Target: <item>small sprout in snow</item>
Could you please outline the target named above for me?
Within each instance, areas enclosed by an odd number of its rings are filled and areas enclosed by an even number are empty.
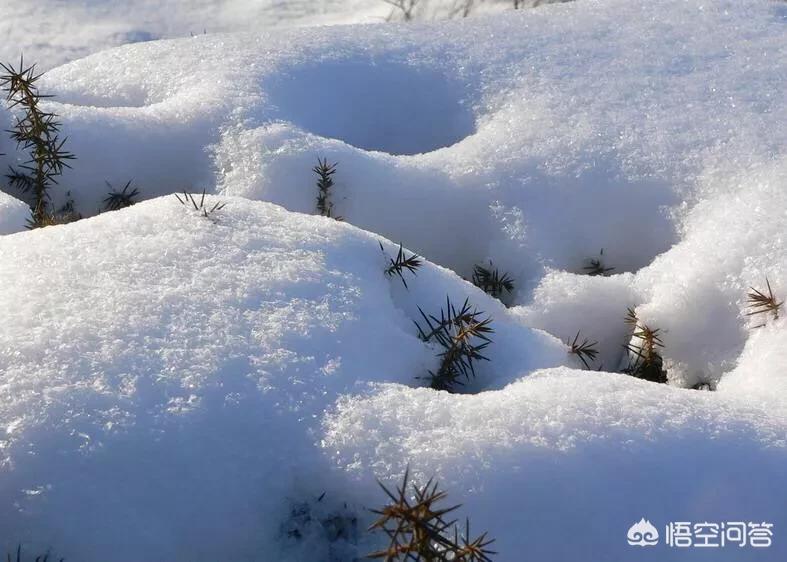
[[[632,338],[639,341],[635,344],[630,342],[624,346],[633,358],[623,372],[632,376],[653,382],[666,383],[667,379],[666,373],[663,368],[663,360],[659,349],[663,349],[664,345],[660,337],[660,330],[651,328],[640,322],[634,310],[629,307],[625,321],[633,327]]]
[[[371,525],[370,530],[382,530],[390,541],[386,548],[369,554],[367,558],[382,559],[387,562],[410,561],[435,562],[491,562],[490,556],[497,553],[488,548],[495,540],[487,538],[487,532],[471,539],[469,519],[466,519],[464,535],[460,534],[456,521],[445,517],[462,506],[443,507],[437,505],[446,499],[447,493],[439,490],[436,482],[432,478],[422,487],[412,484],[412,493],[408,492],[409,469],[404,475],[403,481],[393,492],[380,483],[390,502],[378,510],[371,510],[380,517]]]
[[[585,337],[581,343],[579,342],[580,332],[578,331],[574,339],[569,345],[570,349],[569,353],[576,355],[578,359],[582,362],[587,369],[591,369],[589,363],[595,361],[598,351],[597,347],[598,343],[594,341],[592,342]]]
[[[751,291],[748,294],[748,305],[751,310],[746,314],[749,316],[772,313],[775,320],[779,318],[779,312],[785,301],[778,301],[772,290],[768,279],[766,277],[767,294],[750,286]],[[755,327],[763,327],[764,323],[757,326]]]
[[[616,269],[613,267],[605,267],[603,260],[603,249],[602,247],[598,258],[592,258],[588,260],[588,265],[582,268],[589,276],[605,276]]]
[[[178,194],[174,195],[182,205],[188,208],[192,207],[203,217],[212,219],[212,214],[222,209],[226,206],[226,203],[218,201],[210,208],[205,204],[205,199],[206,193],[204,189],[198,202],[196,197],[190,193],[184,192],[182,200]]]
[[[401,242],[395,259],[390,259],[384,249],[382,243],[379,243],[381,251],[388,259],[390,266],[385,269],[385,274],[390,277],[397,274],[405,287],[408,288],[404,275],[404,269],[415,275],[417,270],[423,263],[419,256],[414,254],[408,257],[405,255]]]
[[[318,164],[313,167],[313,171],[318,177],[317,185],[318,189],[318,193],[316,205],[317,209],[321,216],[333,218],[340,221],[342,217],[333,217],[333,203],[331,200],[331,190],[334,184],[333,175],[335,174],[338,163],[328,164],[327,158],[322,160],[318,157]]]
[[[445,350],[438,355],[442,360],[437,372],[429,371],[432,389],[452,391],[456,385],[462,385],[461,378],[468,379],[475,377],[474,362],[478,360],[490,360],[481,353],[492,341],[489,335],[495,332],[491,327],[491,317],[479,319],[484,313],[472,308],[467,299],[458,311],[447,296],[445,309],[441,309],[440,318],[431,315],[427,316],[419,307],[419,311],[425,323],[424,327],[415,322],[420,338],[425,342],[435,342]]]
[[[414,11],[420,0],[382,0],[386,3],[394,7],[387,19],[388,21],[392,21],[398,9],[401,13],[401,17],[403,21],[411,21],[414,17]]]
[[[357,543],[358,527],[357,515],[347,508],[346,502],[343,507],[323,502],[327,492],[323,492],[318,498],[295,503],[291,507],[289,515],[280,527],[280,534],[290,541],[299,542],[310,536],[318,535],[327,540],[328,544],[338,543],[353,544]],[[329,560],[335,559],[330,555]],[[329,550],[333,550],[330,545]]]
[[[67,224],[82,219],[82,215],[76,211],[73,200],[70,196],[70,192],[66,192],[68,199],[59,209],[50,210],[47,206],[43,214],[36,215],[35,209],[31,209],[31,216],[27,221],[26,228],[31,229]]]
[[[136,199],[139,195],[139,190],[131,185],[132,183],[130,179],[121,190],[117,191],[109,182],[105,182],[110,189],[107,197],[103,200],[106,211],[114,211],[134,205],[137,202]]]
[[[490,295],[496,298],[500,298],[504,292],[511,293],[514,289],[514,281],[508,273],[504,272],[501,274],[498,269],[494,267],[493,263],[490,261],[488,269],[480,265],[475,265],[472,279],[472,283]]]
[[[12,557],[12,553],[7,553],[6,562],[22,562],[22,554],[21,543],[17,548],[15,553]],[[35,559],[35,562],[53,562],[56,560],[59,562],[64,562],[64,558],[57,559],[50,558],[50,553],[45,553],[47,554],[37,556]]]

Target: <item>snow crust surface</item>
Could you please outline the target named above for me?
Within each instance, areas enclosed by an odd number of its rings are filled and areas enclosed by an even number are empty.
[[[602,1],[549,6],[516,14],[437,24],[358,26],[208,35],[122,46],[51,70],[41,80],[77,159],[52,194],[57,205],[70,196],[84,215],[97,215],[109,188],[133,180],[147,202],[68,225],[23,232],[23,205],[0,193],[0,233],[0,267],[0,546],[10,550],[19,542],[74,560],[258,560],[349,560],[377,546],[362,530],[383,498],[374,480],[398,481],[408,464],[419,481],[435,474],[478,529],[489,529],[503,560],[683,560],[684,550],[631,550],[625,532],[635,521],[771,521],[775,526],[774,546],[755,553],[758,560],[785,560],[787,401],[786,317],[747,316],[746,292],[769,284],[782,300],[787,294],[787,100],[787,12],[780,2]],[[415,337],[419,306],[436,315],[448,294],[455,303],[467,298],[494,318],[494,345],[465,394],[435,393],[418,378],[437,365],[435,351]],[[630,332],[622,320],[628,307],[661,334],[670,385],[656,385],[619,374]],[[507,308],[465,282],[475,264],[490,261],[517,280]],[[319,156],[338,163],[333,199],[340,222],[315,217],[314,165]],[[392,256],[399,242],[430,260],[405,287],[386,276],[379,241]],[[229,204],[211,220],[190,212],[169,193],[203,190]],[[564,344],[578,332],[598,343],[597,373],[583,370]],[[741,560],[739,550],[691,551],[696,560]],[[612,275],[593,278],[582,273],[601,250]],[[317,521],[352,521],[358,526],[339,540]],[[25,157],[2,144],[0,169]],[[704,382],[717,392],[688,390]]]

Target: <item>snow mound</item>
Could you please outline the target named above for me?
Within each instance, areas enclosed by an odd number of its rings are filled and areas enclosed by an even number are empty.
[[[290,505],[326,481],[327,460],[318,445],[320,419],[337,397],[370,380],[422,386],[418,377],[437,367],[436,352],[418,339],[414,323],[419,307],[436,315],[448,296],[457,303],[466,298],[494,317],[495,343],[489,351],[490,363],[479,366],[476,386],[500,386],[534,369],[567,363],[566,348],[549,335],[526,328],[510,317],[502,305],[447,271],[427,263],[409,283],[410,291],[384,274],[386,262],[375,236],[336,221],[293,214],[269,204],[231,198],[212,222],[168,197],[64,226],[46,228],[0,239],[0,306],[5,318],[0,328],[0,427],[5,428],[0,442],[0,523],[4,548],[20,540],[77,560],[160,558],[197,560],[244,559],[275,540]]]
[[[436,473],[445,488],[463,492],[461,500],[477,529],[510,529],[494,544],[501,560],[575,560],[587,558],[611,560],[684,560],[685,551],[660,545],[649,552],[629,547],[624,538],[629,527],[643,516],[656,523],[661,533],[668,521],[769,520],[779,527],[786,522],[783,506],[787,496],[783,487],[762,486],[762,481],[777,481],[783,471],[786,419],[767,415],[755,407],[742,406],[718,393],[684,391],[619,375],[554,369],[540,372],[498,391],[469,396],[448,395],[394,385],[377,385],[362,395],[344,398],[326,421],[325,447],[340,466],[348,466],[361,490],[373,488],[375,474],[392,484],[409,464],[422,480]],[[708,555],[692,552],[699,560],[741,560],[742,553],[725,548]],[[778,560],[784,557],[785,546],[776,545],[757,553],[757,559]]]
[[[30,217],[30,209],[26,204],[5,193],[0,190],[0,235],[10,234],[24,230]]]
[[[672,0],[645,3],[610,0],[556,5],[509,15],[432,24],[307,28],[258,34],[207,35],[177,40],[139,43],[100,53],[47,72],[41,88],[57,97],[49,106],[61,116],[77,160],[64,176],[57,204],[69,189],[78,210],[88,216],[99,211],[108,189],[133,179],[145,199],[186,188],[266,200],[300,212],[314,212],[314,179],[311,169],[319,156],[339,162],[335,192],[336,212],[347,221],[395,240],[468,277],[474,263],[492,259],[530,291],[550,267],[575,272],[602,249],[617,273],[638,271],[681,239],[685,202],[702,198],[701,177],[745,174],[783,154],[785,101],[771,92],[783,90],[785,65],[781,52],[785,32],[777,4],[752,1],[706,5]],[[19,156],[11,154],[0,167]]]
[[[516,560],[523,550],[544,559],[575,558],[590,548],[622,560],[625,529],[645,513],[652,518],[713,517],[763,519],[782,525],[785,494],[760,482],[781,475],[787,427],[782,396],[748,403],[734,388],[714,393],[687,391],[643,382],[621,375],[559,369],[531,372],[572,362],[560,341],[525,326],[517,315],[445,269],[426,263],[405,289],[398,279],[387,277],[378,237],[337,221],[292,213],[269,204],[228,197],[225,207],[207,219],[168,196],[65,226],[46,228],[0,239],[0,307],[5,313],[0,329],[0,427],[6,428],[0,442],[0,521],[5,549],[21,541],[30,549],[45,549],[84,562],[107,559],[253,560],[260,552],[276,552],[276,560],[349,560],[374,548],[374,538],[360,532],[338,543],[306,522],[320,513],[334,522],[339,512],[363,530],[381,497],[374,478],[396,479],[410,462],[418,479],[436,473],[457,501],[465,502],[477,528],[488,528],[499,539],[500,560]],[[447,294],[455,303],[466,298],[494,317],[494,342],[468,395],[431,391],[416,377],[437,366],[436,352],[417,338],[418,307],[436,315]],[[567,524],[577,531],[551,551]],[[780,559],[776,547],[764,559]],[[304,540],[288,538],[293,527]],[[397,246],[382,240],[389,255]]]
[[[787,435],[786,314],[747,316],[746,292],[770,285],[780,301],[787,295],[787,127],[787,64],[783,5],[753,0],[730,2],[604,0],[438,25],[336,27],[152,41],[119,47],[48,71],[40,82],[77,158],[52,193],[55,207],[71,197],[86,221],[0,237],[0,548],[12,548],[18,540],[73,560],[252,560],[264,551],[277,560],[350,560],[371,550],[375,541],[359,531],[382,499],[374,480],[400,478],[408,461],[419,480],[435,474],[480,527],[497,537],[501,560],[631,559],[624,532],[636,521],[768,521],[785,528],[783,475]],[[448,295],[455,304],[467,299],[494,318],[494,343],[465,394],[437,393],[417,377],[438,366],[436,351],[418,339],[413,320],[439,312]],[[627,308],[660,334],[671,386],[651,384],[618,374],[583,371],[564,343],[579,334],[599,344],[595,368],[620,369],[631,330],[623,321]],[[460,278],[489,260],[517,281],[508,309]],[[429,259],[408,288],[386,275],[380,241],[391,256],[399,243]],[[314,217],[317,192],[312,168],[319,157],[338,164],[332,198],[340,222]],[[131,180],[148,201],[119,212],[98,214],[109,188]],[[169,194],[186,189],[229,202],[209,218],[183,207]],[[22,206],[2,195],[0,229],[19,231]],[[662,548],[640,552],[645,560],[678,560],[684,551]],[[699,560],[739,560],[738,549],[694,553]],[[785,560],[787,553],[777,534],[773,548],[756,553],[760,560]],[[0,169],[25,159],[3,140]],[[612,269],[607,277],[584,275],[591,258]],[[121,41],[167,34],[142,28]],[[687,390],[704,382],[717,392]]]

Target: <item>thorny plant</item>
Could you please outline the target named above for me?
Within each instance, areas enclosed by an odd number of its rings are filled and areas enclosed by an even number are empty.
[[[392,6],[393,8],[387,19],[388,21],[392,21],[398,9],[401,13],[402,21],[413,21],[415,8],[416,8],[420,0],[382,0],[386,3]]]
[[[750,286],[751,291],[747,294],[748,300],[748,306],[750,309],[746,316],[754,316],[764,314],[772,313],[774,320],[779,319],[779,312],[785,301],[778,301],[773,292],[768,279],[766,278],[767,294]],[[765,325],[765,322],[754,327],[758,328]]]
[[[317,183],[318,193],[316,203],[317,209],[321,216],[335,218],[340,221],[342,217],[333,217],[333,203],[331,200],[331,190],[334,184],[333,175],[335,174],[338,163],[328,164],[327,158],[323,159],[318,158],[318,164],[313,167],[313,171],[318,177]]]
[[[623,372],[628,374],[651,382],[666,383],[667,379],[666,373],[663,368],[663,359],[659,350],[663,349],[664,345],[660,337],[660,330],[651,328],[640,322],[633,309],[629,308],[625,319],[626,323],[633,327],[632,339],[638,340],[636,344],[631,342],[627,343],[624,347],[633,358]]]
[[[444,350],[438,355],[442,361],[437,371],[429,371],[430,385],[433,389],[450,391],[455,390],[456,385],[463,385],[462,379],[468,380],[475,377],[475,362],[479,360],[490,360],[481,353],[492,341],[489,335],[495,332],[491,327],[492,317],[480,318],[484,313],[478,311],[470,305],[467,298],[458,311],[447,296],[445,309],[441,309],[439,318],[424,313],[419,306],[419,311],[425,323],[423,327],[416,321],[415,323],[422,341],[437,343]]]
[[[413,254],[409,257],[405,255],[401,242],[395,259],[390,258],[384,249],[382,243],[379,243],[381,250],[388,260],[390,264],[383,272],[390,277],[396,275],[400,278],[405,288],[409,288],[404,276],[405,269],[415,276],[418,269],[423,263],[418,255]]]
[[[480,265],[475,265],[472,277],[472,283],[488,294],[496,298],[500,298],[504,292],[512,293],[514,289],[514,279],[506,272],[501,273],[490,261],[488,269]]]
[[[569,352],[577,356],[577,357],[587,369],[591,368],[589,363],[595,361],[599,350],[597,348],[598,342],[584,338],[580,343],[580,332],[578,331],[574,339],[568,344],[570,348]]]
[[[616,269],[613,267],[605,267],[603,260],[603,249],[602,247],[598,258],[592,258],[587,261],[588,265],[582,268],[589,276],[605,276]]]
[[[6,562],[22,562],[22,550],[19,544],[13,557],[11,553],[7,553]],[[45,553],[47,554],[37,556],[34,560],[37,562],[54,562],[54,559],[51,559],[49,553]],[[57,562],[64,562],[64,558],[60,558]]]
[[[369,554],[368,558],[381,559],[387,562],[405,561],[426,562],[491,562],[490,556],[497,553],[488,548],[494,541],[484,533],[471,539],[469,519],[466,519],[464,534],[460,534],[456,520],[446,519],[461,506],[443,507],[437,506],[447,498],[446,492],[439,490],[437,482],[431,479],[423,486],[411,485],[412,494],[408,494],[409,474],[407,469],[401,484],[392,491],[379,483],[391,502],[378,510],[371,510],[380,517],[371,525],[370,530],[381,530],[389,537],[389,543],[386,548]]]
[[[128,181],[120,191],[116,190],[109,182],[106,182],[110,190],[107,197],[103,200],[104,206],[106,211],[114,211],[134,205],[139,194],[139,190],[135,187],[132,186],[132,182]]]
[[[9,110],[19,106],[23,111],[22,117],[17,117],[13,129],[9,131],[17,146],[29,153],[29,159],[17,168],[11,167],[8,176],[11,185],[24,193],[32,192],[32,202],[30,228],[36,228],[55,222],[56,213],[49,210],[49,191],[53,185],[57,185],[57,179],[75,156],[63,148],[67,139],[59,137],[60,125],[56,114],[44,111],[40,106],[41,101],[50,97],[39,93],[36,83],[42,75],[35,72],[35,64],[25,68],[24,61],[21,57],[19,67],[15,68],[12,64],[1,64],[0,86],[5,92]]]
[[[66,224],[82,219],[82,215],[75,210],[74,202],[70,195],[70,191],[65,194],[69,198],[62,206],[56,209],[51,209],[47,208],[43,215],[36,220],[32,215],[27,221],[26,228],[33,229],[42,227]]]
[[[206,218],[212,219],[213,213],[223,209],[227,204],[218,200],[212,207],[208,207],[205,203],[206,193],[204,189],[198,202],[195,196],[187,192],[183,192],[183,199],[177,194],[174,195],[182,205],[188,208],[192,207],[202,216]]]

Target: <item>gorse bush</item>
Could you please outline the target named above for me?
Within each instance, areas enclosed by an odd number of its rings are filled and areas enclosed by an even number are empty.
[[[500,273],[490,260],[489,269],[480,265],[475,265],[472,277],[472,283],[488,294],[496,298],[501,298],[504,293],[512,293],[514,289],[514,282],[512,277],[506,272]]]
[[[487,538],[486,532],[471,539],[469,519],[466,519],[464,534],[460,532],[455,520],[448,519],[460,506],[444,507],[440,505],[447,497],[446,492],[439,490],[436,482],[431,478],[422,488],[413,483],[411,487],[412,494],[408,493],[410,471],[406,471],[401,484],[392,492],[379,482],[390,502],[380,509],[371,510],[380,517],[371,525],[370,530],[384,532],[389,540],[388,546],[367,556],[372,559],[381,559],[387,562],[404,561],[429,562],[491,562],[490,556],[496,553],[488,548],[495,540]]]
[[[384,249],[382,243],[379,243],[381,250],[388,260],[390,265],[383,272],[389,277],[396,275],[399,277],[405,288],[408,288],[403,272],[408,271],[415,276],[418,269],[423,263],[419,256],[415,254],[407,256],[404,252],[401,242],[395,259],[390,258]]]
[[[60,125],[55,114],[42,110],[40,106],[41,100],[50,97],[39,93],[36,83],[41,75],[35,73],[35,64],[25,68],[23,59],[20,59],[19,67],[15,68],[12,64],[1,64],[0,86],[5,91],[7,104],[12,109],[17,107],[22,110],[22,117],[17,117],[10,136],[22,150],[29,151],[29,159],[17,168],[11,167],[8,176],[11,186],[17,188],[24,193],[30,193],[32,197],[31,228],[39,227],[60,222],[62,213],[51,211],[49,190],[58,183],[57,179],[68,165],[68,161],[74,159],[74,155],[64,149],[66,139],[59,136]]]
[[[467,298],[459,309],[452,304],[449,297],[446,297],[446,306],[441,310],[439,318],[426,314],[418,307],[424,322],[424,327],[415,321],[421,341],[436,344],[444,350],[439,355],[441,362],[437,371],[429,371],[430,385],[434,389],[451,391],[455,390],[457,385],[463,385],[463,381],[475,376],[475,362],[480,360],[489,361],[481,352],[492,343],[490,336],[494,331],[491,326],[491,317],[481,318],[484,313],[478,311],[470,305]]]
[[[633,328],[632,338],[636,343],[629,342],[624,347],[632,358],[624,372],[632,376],[653,382],[662,383],[667,383],[667,375],[663,367],[663,359],[660,351],[664,346],[660,336],[660,330],[652,328],[640,322],[634,310],[629,307],[625,321]]]

